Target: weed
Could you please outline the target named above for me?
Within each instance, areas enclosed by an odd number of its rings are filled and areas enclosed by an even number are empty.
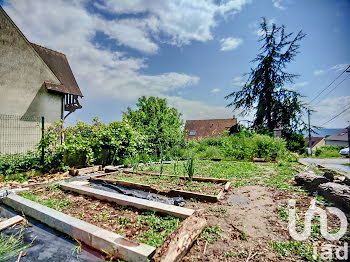
[[[34,240],[30,243],[26,245],[24,245],[24,229],[22,228],[8,236],[2,233],[0,235],[0,261],[7,261],[11,258],[16,256],[22,251],[26,249],[31,246]]]
[[[72,255],[75,255],[77,259],[78,260],[79,260],[79,256],[81,253],[82,249],[82,245],[80,241],[76,239],[75,239],[78,244],[79,245],[74,246],[72,250]]]
[[[240,239],[242,240],[246,240],[247,238],[246,233],[243,231],[241,231],[240,234]]]
[[[271,247],[281,255],[285,257],[291,257],[300,256],[308,261],[320,261],[318,257],[316,260],[314,260],[313,255],[313,249],[311,244],[309,244],[297,241],[289,241],[285,242],[272,242],[270,243]]]
[[[214,227],[211,227],[207,226],[201,234],[200,237],[201,239],[205,239],[209,244],[215,243],[216,242],[218,237],[221,237],[221,233],[220,235],[221,230],[219,226],[218,225]]]
[[[287,208],[283,206],[279,206],[281,207],[278,207],[278,218],[282,219],[284,221],[289,221],[289,214]]]
[[[195,170],[194,159],[191,157],[187,159],[184,163],[184,168],[186,173],[189,180],[190,181],[192,181],[193,175],[194,177]]]
[[[228,212],[227,211],[225,208],[219,207],[212,207],[212,206],[208,208],[208,212],[209,211],[222,214],[223,215],[224,215]]]
[[[229,251],[224,253],[224,256],[225,258],[232,257],[244,258],[248,256],[248,252],[245,250],[240,252]]]

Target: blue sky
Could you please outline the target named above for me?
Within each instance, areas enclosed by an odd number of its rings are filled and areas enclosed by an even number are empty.
[[[248,119],[252,116],[241,117],[239,113],[225,107],[228,102],[223,98],[229,93],[240,89],[245,78],[241,76],[253,66],[250,61],[255,58],[260,46],[258,42],[258,25],[265,16],[269,23],[284,24],[289,32],[302,31],[308,35],[301,42],[300,53],[288,67],[288,72],[300,74],[293,85],[288,86],[306,96],[302,99],[306,102],[311,100],[350,64],[350,29],[349,24],[350,0],[234,0],[230,1],[190,0],[133,0],[106,0],[92,1],[84,0],[66,1],[60,0],[0,1],[3,7],[30,41],[56,50],[66,54],[84,96],[82,100],[83,108],[68,117],[67,124],[73,124],[76,120],[90,121],[92,117],[97,116],[103,121],[108,122],[122,119],[122,112],[129,106],[134,106],[140,95],[164,97],[183,114],[184,119],[228,118],[234,115],[240,119]],[[312,116],[312,124],[321,125],[350,105],[350,77],[344,80],[350,73],[345,73],[310,106],[316,111]],[[329,128],[338,127],[345,127],[350,118],[349,110],[324,126]],[[334,91],[328,93],[335,85],[343,81]]]

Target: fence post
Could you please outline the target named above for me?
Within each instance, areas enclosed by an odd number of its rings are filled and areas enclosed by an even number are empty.
[[[45,155],[44,149],[44,145],[43,145],[45,133],[45,129],[44,125],[45,121],[44,116],[42,116],[42,125],[41,130],[42,128],[41,132],[42,130],[41,150],[41,163],[43,166],[44,162],[44,153]]]

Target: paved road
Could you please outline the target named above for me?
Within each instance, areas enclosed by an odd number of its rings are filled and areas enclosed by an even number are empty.
[[[348,164],[350,163],[349,158],[339,158],[327,159],[307,158],[303,158],[299,159],[299,161],[304,164],[309,164],[320,165],[330,169],[332,169],[336,171],[345,175],[350,178],[350,166],[346,166],[343,164]]]

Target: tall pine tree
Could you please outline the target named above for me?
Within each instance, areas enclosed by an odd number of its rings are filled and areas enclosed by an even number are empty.
[[[305,108],[303,104],[300,100],[300,95],[298,92],[284,88],[286,84],[291,84],[298,75],[286,72],[286,67],[295,57],[298,53],[299,43],[306,35],[300,30],[294,38],[292,33],[285,33],[285,26],[268,25],[264,17],[260,27],[261,38],[258,40],[263,43],[259,53],[252,63],[257,63],[256,68],[251,70],[247,81],[241,90],[230,94],[224,97],[232,101],[226,106],[242,110],[243,116],[255,109],[255,118],[252,127],[256,130],[271,133],[275,127],[282,127],[282,136],[287,139],[296,139],[296,134],[301,132],[306,126],[302,118]],[[303,137],[299,135],[300,142]]]

